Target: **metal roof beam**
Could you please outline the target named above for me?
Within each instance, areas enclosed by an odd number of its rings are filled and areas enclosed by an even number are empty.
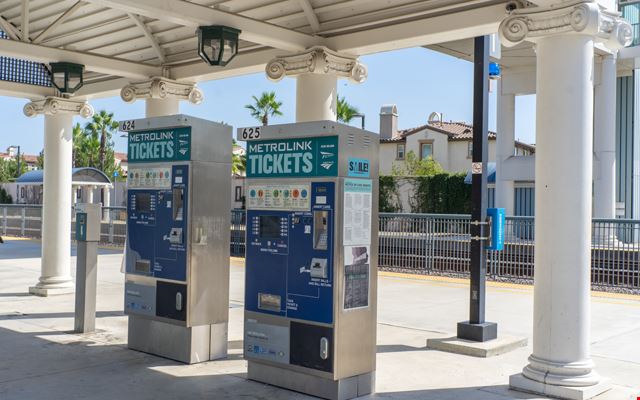
[[[331,37],[326,40],[326,46],[335,50],[356,55],[362,55],[405,48],[423,46],[491,34],[497,32],[499,24],[505,18],[505,4],[497,4],[491,6],[461,11],[452,11],[448,14],[380,27],[347,34],[343,34]]]
[[[128,15],[136,24],[143,32],[145,36],[148,40],[156,53],[161,62],[161,63],[165,63],[166,59],[164,51],[161,47],[158,42],[149,28],[139,16],[135,14],[128,13]]]
[[[6,81],[0,81],[0,96],[4,96],[28,99],[31,100],[36,100],[41,99],[44,97],[54,95],[54,89],[51,87],[40,86]]]
[[[87,70],[100,73],[137,79],[146,79],[152,76],[162,76],[161,68],[144,64],[108,57],[87,53],[55,48],[12,40],[0,40],[0,55],[37,62],[48,63],[62,61],[83,64]]]
[[[0,16],[0,28],[13,40],[21,40],[21,33],[7,20],[4,17]]]
[[[68,9],[62,14],[52,23],[35,37],[32,42],[33,43],[37,44],[41,42],[45,39],[52,33],[67,19],[79,8],[86,4],[82,1],[77,1],[73,6]]]
[[[275,49],[264,49],[238,54],[233,60],[231,64],[226,67],[213,67],[199,60],[191,64],[176,66],[171,68],[171,76],[173,79],[184,80],[203,81],[219,79],[260,72],[264,73],[265,67],[268,61],[277,56],[282,55],[282,51]]]
[[[29,36],[29,0],[22,0],[21,7],[21,25],[22,39],[25,43],[30,41]]]
[[[166,0],[87,0],[93,4],[119,10],[129,13],[133,13],[155,19],[171,22],[179,25],[197,27],[203,25],[223,25],[242,30],[241,39],[271,47],[289,51],[300,51],[315,45],[322,45],[323,38],[310,35],[251,18],[225,11],[204,6],[186,1]]]
[[[110,97],[119,96],[122,88],[131,83],[131,79],[125,78],[112,78],[90,83],[85,83],[85,85],[77,91],[73,98],[76,100],[87,100]]]
[[[320,30],[320,24],[316,14],[309,0],[297,0],[303,10],[306,18],[308,21],[314,34]]]

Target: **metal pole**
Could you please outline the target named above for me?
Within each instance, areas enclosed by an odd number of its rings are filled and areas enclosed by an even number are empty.
[[[20,177],[21,173],[21,147],[19,146],[17,146],[17,167],[16,178]]]
[[[470,298],[469,321],[459,322],[457,328],[458,338],[482,342],[497,338],[497,324],[485,322],[485,288],[487,254],[485,248],[488,231],[486,227],[487,191],[488,121],[489,83],[489,46],[490,40],[488,35],[474,38],[474,86],[473,109],[473,143],[472,166],[472,210],[470,232],[471,239],[470,250]]]

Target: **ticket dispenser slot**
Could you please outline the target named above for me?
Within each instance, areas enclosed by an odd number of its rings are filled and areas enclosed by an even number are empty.
[[[327,250],[328,234],[328,223],[329,211],[320,211],[316,210],[314,213],[314,233],[313,237],[315,250]]]
[[[182,221],[184,217],[184,188],[173,188],[172,193],[173,194],[172,199],[172,207],[173,205],[172,213],[174,221]]]

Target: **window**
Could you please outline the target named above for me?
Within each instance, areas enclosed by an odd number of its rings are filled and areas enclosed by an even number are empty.
[[[405,145],[403,144],[398,144],[397,147],[396,159],[399,160],[404,160],[405,158]]]
[[[234,197],[236,202],[238,202],[242,201],[242,186],[236,186],[235,189],[235,195]]]
[[[421,149],[420,153],[421,159],[433,159],[433,143],[431,142],[420,143],[420,149]]]
[[[25,188],[23,187],[20,188],[21,198],[24,199],[25,197]]]
[[[471,159],[473,155],[473,143],[474,142],[470,141],[468,142],[467,143],[467,158]]]

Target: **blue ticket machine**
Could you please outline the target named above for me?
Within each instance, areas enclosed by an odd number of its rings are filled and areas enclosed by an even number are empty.
[[[226,356],[229,294],[229,254],[230,196],[226,194],[230,188],[231,170],[232,129],[228,126],[184,115],[174,115],[122,122],[121,126],[128,128],[128,175],[126,272],[125,291],[125,313],[129,316],[128,347],[188,363],[202,362]]]
[[[247,140],[247,234],[244,340],[244,355],[248,362],[248,375],[250,379],[329,399],[348,399],[374,392],[376,333],[378,182],[378,135],[334,122],[313,122],[238,129],[238,137]]]

